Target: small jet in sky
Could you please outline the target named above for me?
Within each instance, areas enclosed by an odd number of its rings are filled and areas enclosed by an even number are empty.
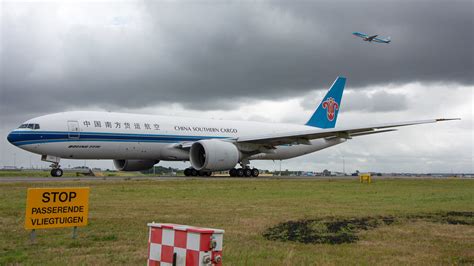
[[[374,35],[370,36],[364,33],[358,32],[353,32],[352,34],[355,36],[362,38],[365,41],[372,42],[385,43],[389,43],[391,42],[391,38],[389,37],[385,38],[381,37],[377,38],[378,35]]]

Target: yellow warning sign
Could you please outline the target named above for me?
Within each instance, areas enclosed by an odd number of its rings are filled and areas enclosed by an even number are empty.
[[[27,201],[25,220],[25,228],[30,229],[51,228],[64,227],[83,226],[87,225],[88,215],[88,209],[89,187],[83,187],[81,188],[28,188]]]

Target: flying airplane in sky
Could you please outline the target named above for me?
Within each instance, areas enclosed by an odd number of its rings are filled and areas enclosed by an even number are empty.
[[[228,171],[231,176],[258,177],[259,170],[249,166],[251,160],[282,160],[304,155],[342,143],[354,137],[393,131],[398,127],[444,121],[454,119],[436,119],[341,128],[335,128],[346,78],[338,77],[305,125],[189,118],[107,112],[74,111],[51,114],[30,119],[8,134],[8,141],[19,148],[41,155],[42,160],[52,163],[51,176],[60,176],[64,173],[59,164],[61,158],[70,159],[112,159],[116,168],[122,171],[137,171],[149,169],[160,161],[190,161],[191,167],[185,170],[185,176],[211,175],[213,171]]]
[[[364,33],[358,32],[353,32],[352,34],[355,36],[362,38],[365,41],[372,42],[385,43],[389,43],[391,42],[391,38],[389,37],[386,38],[378,37],[378,35],[374,35],[370,36]]]

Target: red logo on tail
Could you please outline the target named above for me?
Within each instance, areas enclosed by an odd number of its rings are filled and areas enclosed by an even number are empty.
[[[339,107],[337,102],[332,97],[328,97],[327,100],[322,103],[322,105],[323,109],[327,109],[327,117],[329,121],[333,121],[335,117],[335,111],[338,110]]]

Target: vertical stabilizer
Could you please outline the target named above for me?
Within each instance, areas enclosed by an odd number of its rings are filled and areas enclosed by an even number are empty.
[[[346,81],[346,77],[338,77],[334,82],[314,113],[306,124],[306,125],[321,128],[334,128],[336,124],[338,112],[340,110],[343,91],[345,86]]]

